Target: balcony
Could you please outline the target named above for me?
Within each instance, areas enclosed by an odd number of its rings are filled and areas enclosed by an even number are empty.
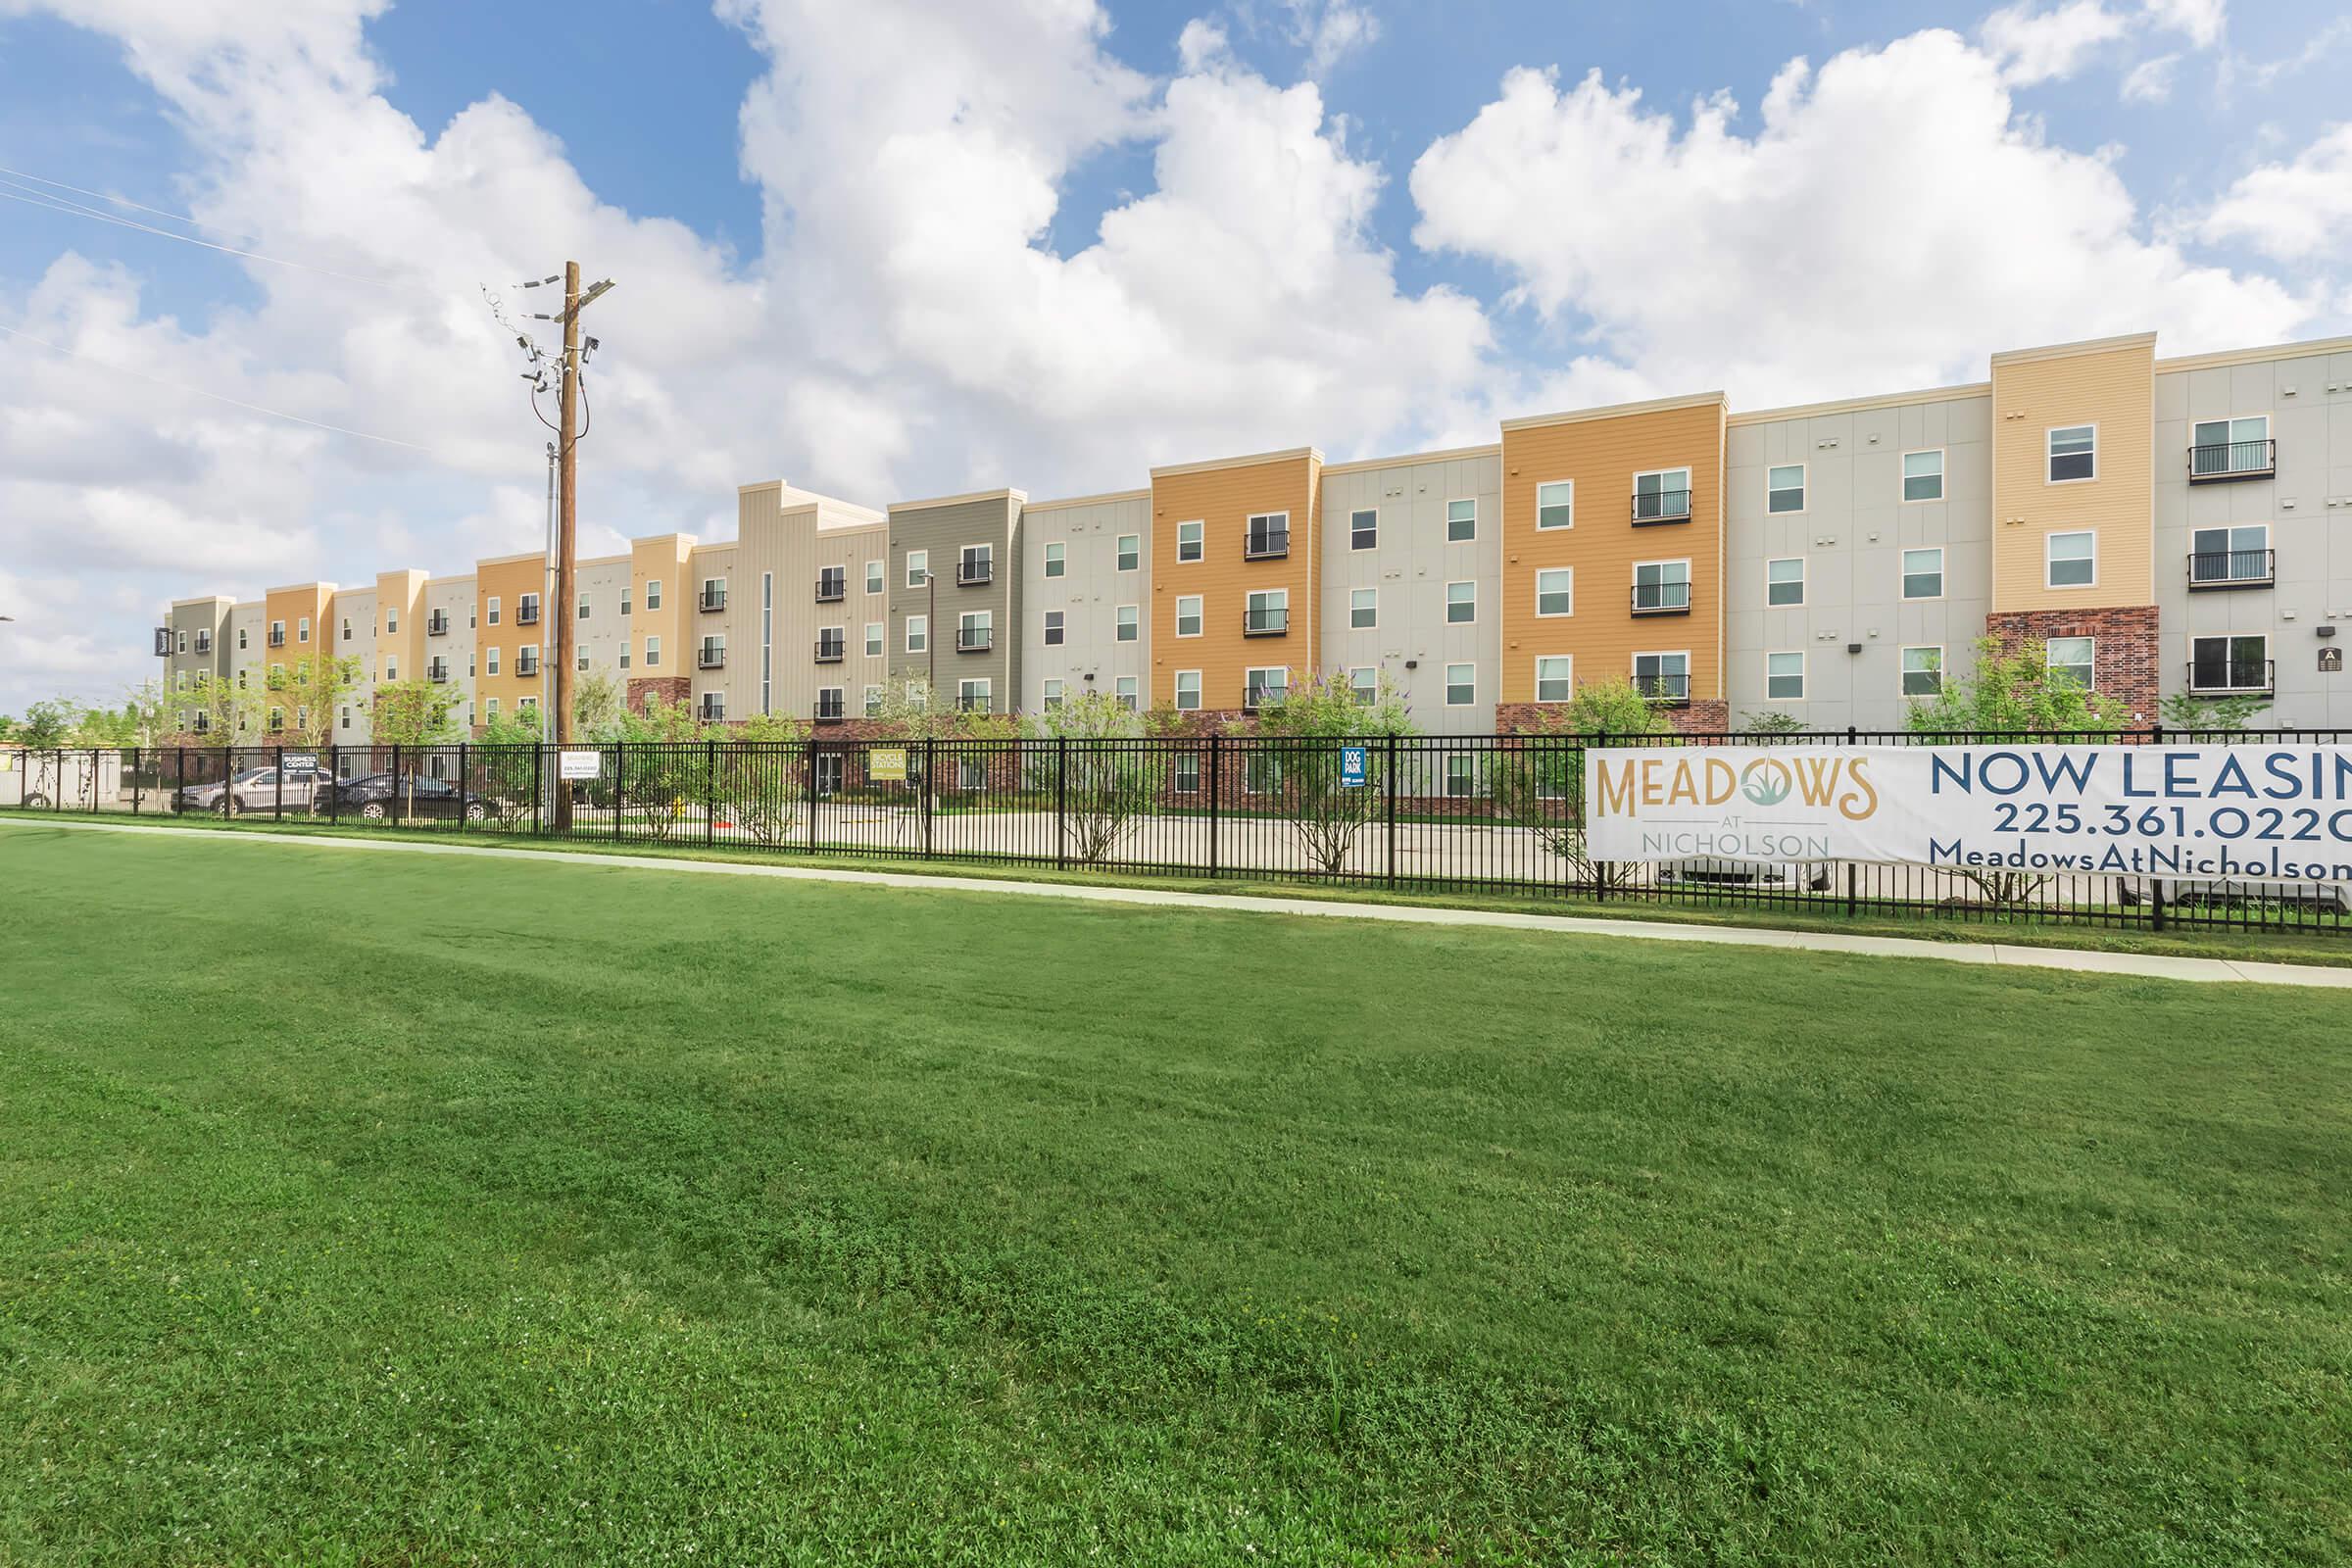
[[[1678,708],[1689,707],[1690,677],[1687,674],[1658,674],[1635,677],[1635,685],[1642,696],[1657,706]]]
[[[698,651],[697,667],[706,670],[724,668],[725,663],[725,650],[723,645],[705,643]]]
[[[521,653],[516,658],[514,673],[517,678],[535,677],[540,671],[540,662],[535,654]]]
[[[1686,489],[1635,493],[1632,499],[1632,523],[1639,526],[1690,521],[1691,490]]]
[[[1290,555],[1290,531],[1286,529],[1252,530],[1246,541],[1245,558],[1250,561],[1284,559]]]
[[[700,595],[698,602],[699,610],[703,612],[721,612],[726,609],[727,595],[725,589],[704,590]]]
[[[286,644],[286,635],[281,628],[270,631],[267,638],[267,645],[271,648],[283,648]]]
[[[540,609],[535,603],[525,602],[516,607],[515,625],[534,625],[540,622]]]
[[[2228,658],[2192,662],[2188,668],[2188,691],[2194,695],[2229,696],[2269,696],[2274,695],[2276,661]]]
[[[725,710],[723,701],[713,701],[707,697],[699,708],[698,716],[704,722],[723,722],[725,718]]]
[[[2275,476],[2275,438],[2197,445],[2188,449],[2188,480],[2192,485]]]
[[[958,586],[985,586],[993,581],[993,558],[965,558],[958,563],[957,579]]]
[[[1636,584],[1632,590],[1631,613],[1638,616],[1689,614],[1690,608],[1690,586],[1688,582],[1671,583]]]
[[[427,635],[433,637],[446,636],[451,628],[449,619],[445,613],[435,612],[427,617],[425,629]]]
[[[821,724],[838,724],[845,720],[845,699],[840,693],[819,695],[814,710],[814,721]]]
[[[842,603],[846,596],[846,574],[827,572],[820,574],[815,586],[815,601],[820,604]]]
[[[432,684],[447,684],[451,677],[450,666],[439,662],[435,662],[427,665],[426,678]]]
[[[2275,585],[2275,549],[2191,554],[2188,558],[2188,586],[2192,591],[2262,587]]]
[[[1244,633],[1246,637],[1271,637],[1288,635],[1288,607],[1246,610]]]
[[[959,654],[986,653],[993,649],[993,627],[960,627],[956,634],[956,650]]]
[[[846,639],[838,637],[822,637],[814,643],[814,661],[819,663],[841,663],[846,655]]]

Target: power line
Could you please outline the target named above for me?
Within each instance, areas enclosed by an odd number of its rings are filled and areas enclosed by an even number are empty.
[[[102,191],[92,190],[28,172],[0,166],[0,174],[87,196],[118,206],[128,208],[235,238],[258,242],[262,236],[228,229],[172,211],[152,207]]]
[[[439,457],[445,456],[432,447],[320,421],[230,397],[114,364],[0,323],[0,332],[37,345],[115,373],[129,376],[183,393],[218,401],[240,409],[330,432]]]
[[[214,251],[277,266],[357,282],[396,292],[423,292],[384,278],[344,271],[230,246],[222,245],[109,214],[40,191],[26,191],[21,185],[0,190],[0,199],[12,200],[43,210],[81,217]]]

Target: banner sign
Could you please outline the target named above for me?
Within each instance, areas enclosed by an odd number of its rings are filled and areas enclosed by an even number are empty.
[[[600,777],[603,760],[602,753],[591,750],[565,750],[560,753],[560,777],[564,780],[594,780]]]
[[[866,753],[866,769],[868,782],[905,782],[906,775],[906,752],[901,748],[872,748]]]
[[[287,752],[282,754],[281,762],[283,770],[287,772],[308,772],[318,770],[318,756],[311,752]]]
[[[2352,882],[2352,745],[2228,745],[1600,748],[1587,751],[1584,795],[1589,854],[1599,861],[1661,861],[1695,858],[1773,864],[1837,859],[1910,863],[1957,869],[2305,882]]]
[[[1343,788],[1361,788],[1367,785],[1367,748],[1360,746],[1343,746],[1341,750],[1342,765],[1340,783]]]

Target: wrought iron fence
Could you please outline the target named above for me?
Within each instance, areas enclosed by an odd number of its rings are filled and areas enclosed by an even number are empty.
[[[2352,888],[2068,873],[1991,877],[1944,867],[1839,860],[1756,866],[1703,858],[1636,863],[1596,861],[1587,855],[1580,816],[1584,760],[1592,750],[1632,745],[1951,745],[1997,740],[2050,744],[2345,743],[2344,732],[2292,731],[2001,736],[1893,732],[1376,737],[1358,743],[1245,734],[1100,740],[852,738],[821,730],[803,742],[393,747],[0,748],[0,812],[209,816],[229,824],[325,825],[835,856],[1343,885],[1406,892],[1516,894],[1700,908],[1761,907],[1822,917],[2352,932]],[[1360,767],[1347,768],[1344,748],[1362,747]]]

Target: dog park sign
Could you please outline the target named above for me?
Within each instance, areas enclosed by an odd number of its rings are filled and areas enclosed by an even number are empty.
[[[1584,798],[1589,855],[1598,861],[1720,860],[1780,864],[1836,859],[1923,864],[1956,869],[2352,883],[2352,746],[2283,744],[2213,746],[2020,744],[2011,746],[1594,748],[1586,753]]]

